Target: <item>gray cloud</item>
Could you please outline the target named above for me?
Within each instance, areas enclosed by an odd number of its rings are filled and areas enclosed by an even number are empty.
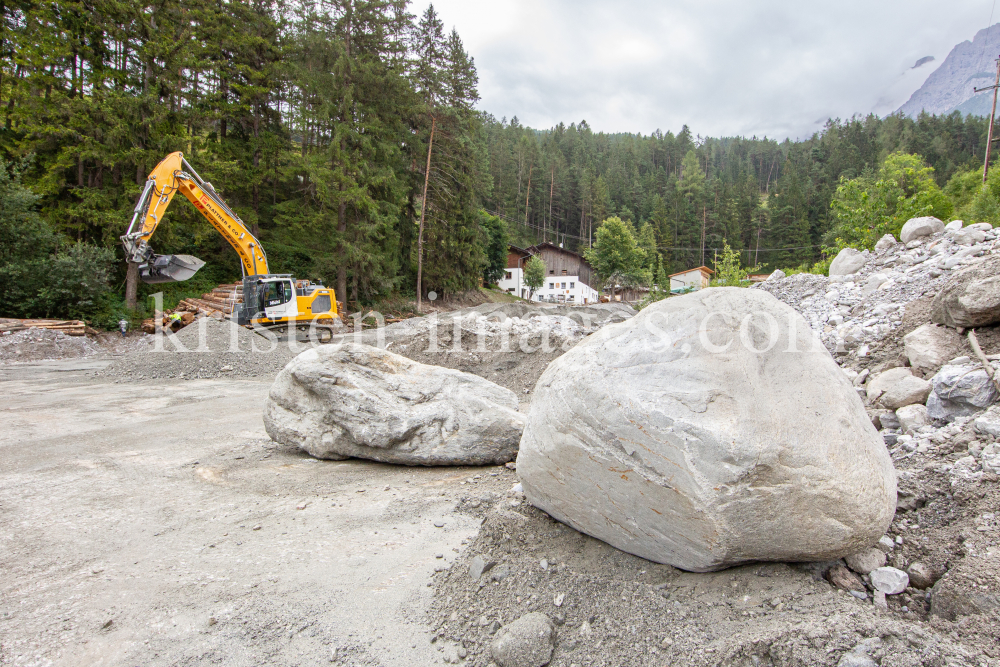
[[[779,138],[805,136],[820,128],[816,120],[873,112],[883,115],[900,106],[957,43],[970,38],[989,21],[992,2],[985,0],[844,1],[836,4],[766,0],[754,3],[731,0],[669,1],[626,0],[612,3],[589,0],[500,0],[487,3],[464,0],[438,0],[433,4],[448,28],[456,27],[479,67],[481,107],[499,117],[517,116],[524,124],[539,128],[586,119],[595,130],[649,133],[656,129],[677,131],[685,124],[700,135],[753,135]],[[937,61],[911,71],[917,59],[932,54]],[[413,4],[413,12],[424,11],[426,1]]]

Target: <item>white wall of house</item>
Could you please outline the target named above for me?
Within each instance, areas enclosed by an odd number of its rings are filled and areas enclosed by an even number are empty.
[[[500,289],[520,297],[527,299],[529,295],[529,289],[523,280],[523,269],[519,268],[507,268],[505,271],[505,276],[497,283]]]
[[[670,277],[670,291],[682,290],[687,288],[700,289],[708,285],[709,279],[700,269],[693,269]]]
[[[597,303],[599,299],[598,291],[580,281],[578,276],[560,275],[562,276],[547,276],[542,287],[532,295],[532,300],[537,301],[561,303],[580,305]]]

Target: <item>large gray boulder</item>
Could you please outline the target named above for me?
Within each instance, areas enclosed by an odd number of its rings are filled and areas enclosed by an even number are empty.
[[[940,325],[929,323],[921,326],[904,336],[904,351],[912,367],[926,373],[933,373],[948,361],[958,356],[962,347],[962,339],[953,329]]]
[[[867,253],[863,253],[853,248],[845,247],[838,254],[832,262],[829,268],[829,276],[836,276],[851,275],[857,273],[864,265]]]
[[[552,362],[537,383],[516,465],[528,500],[557,519],[628,552],[690,571],[711,571],[748,561],[803,561],[836,559],[872,545],[883,535],[895,511],[896,481],[889,455],[851,383],[799,314],[764,291],[735,288],[711,288],[652,304],[630,321],[606,327]]]
[[[356,343],[319,346],[295,357],[277,376],[265,404],[264,423],[268,434],[277,442],[299,447],[313,456],[326,459],[363,458],[389,463],[413,465],[477,465],[506,463],[514,458],[523,426],[516,394],[481,377],[455,370],[422,364],[378,348]]]
[[[944,223],[936,217],[930,216],[924,217],[912,218],[905,223],[902,228],[900,234],[900,240],[904,243],[908,243],[914,239],[923,237],[944,231]]]
[[[929,418],[952,421],[958,417],[970,416],[979,412],[996,401],[1000,395],[984,369],[978,365],[945,365],[930,379],[933,389],[926,401]]]
[[[1000,322],[1000,255],[992,255],[981,262],[961,270],[953,276],[938,293],[933,300],[931,318],[933,322],[957,328],[972,328],[992,325]]]

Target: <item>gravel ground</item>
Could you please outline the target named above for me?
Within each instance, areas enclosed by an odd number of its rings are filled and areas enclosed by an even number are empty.
[[[107,361],[74,360],[1,366],[0,379],[6,391],[0,452],[0,665],[22,667],[96,665],[119,667],[360,665],[409,667],[439,662],[424,619],[434,591],[428,585],[434,569],[450,563],[479,527],[476,517],[453,511],[469,488],[463,481],[475,475],[512,485],[514,473],[502,468],[412,468],[361,461],[320,461],[271,442],[260,418],[269,383],[226,379],[110,384],[85,375]]]
[[[158,347],[155,336],[152,348],[127,354],[115,360],[98,376],[116,382],[132,382],[156,379],[204,379],[226,377],[249,379],[272,379],[294,356],[308,348],[307,344],[273,340],[227,321],[221,321],[210,318],[203,318],[173,334],[163,336]]]
[[[556,522],[523,501],[519,493],[510,493],[488,507],[480,533],[451,567],[435,576],[435,600],[430,616],[442,657],[453,661],[463,651],[466,665],[493,666],[489,646],[498,628],[532,611],[547,614],[557,626],[553,666],[748,665],[837,665],[844,656],[862,644],[879,665],[995,665],[1000,655],[996,641],[998,616],[965,617],[955,622],[917,612],[902,611],[900,602],[888,612],[879,612],[871,603],[834,588],[821,575],[821,564],[754,564],[708,574],[691,574],[629,555]],[[495,565],[476,581],[470,574],[470,564],[478,556]]]

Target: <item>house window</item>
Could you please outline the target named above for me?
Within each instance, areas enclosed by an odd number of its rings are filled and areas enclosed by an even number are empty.
[[[549,289],[554,289],[554,283],[549,283]]]
[[[551,270],[549,271],[550,275],[554,275],[554,270]]]
[[[569,285],[570,289],[575,289],[575,282],[570,282]]]
[[[567,275],[567,269],[562,269],[561,274],[562,275]]]
[[[566,289],[566,283],[564,282],[562,283],[561,284],[560,289]]]
[[[507,280],[511,280],[512,278],[512,274],[510,271],[506,271],[505,274],[505,279]]]

